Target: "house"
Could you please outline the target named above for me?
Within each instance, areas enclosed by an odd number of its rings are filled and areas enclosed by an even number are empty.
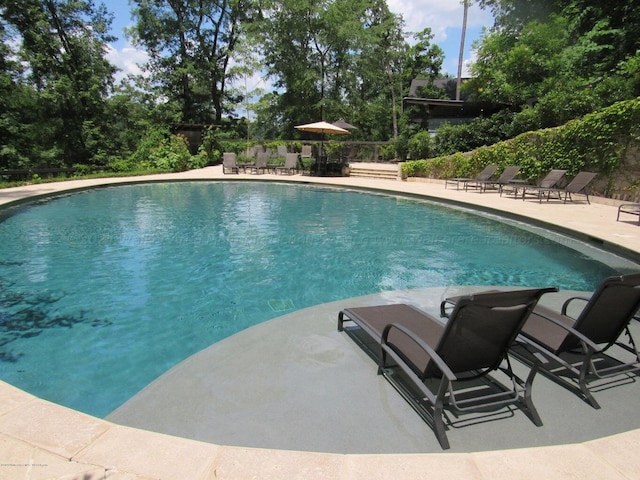
[[[468,95],[462,93],[461,100],[455,100],[456,94],[456,78],[440,78],[432,81],[425,79],[414,79],[410,86],[409,95],[403,98],[403,112],[412,106],[419,107],[411,115],[412,122],[426,128],[434,135],[438,127],[445,123],[454,124],[466,123],[478,117],[489,116],[509,106],[484,102],[468,101]],[[448,98],[426,98],[420,95],[420,89],[429,86],[439,88],[445,91],[443,96]]]

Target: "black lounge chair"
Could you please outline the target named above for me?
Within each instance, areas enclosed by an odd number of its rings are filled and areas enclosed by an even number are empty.
[[[501,192],[504,185],[505,185],[513,181],[522,168],[518,166],[510,166],[505,168],[497,179],[479,180],[475,180],[465,183],[465,191],[469,188],[474,188],[483,192],[490,188],[497,188]]]
[[[590,298],[572,297],[566,301],[560,312],[538,305],[525,323],[520,336],[512,349],[512,355],[530,365],[539,364],[540,371],[555,382],[568,388],[595,408],[601,408],[588,387],[593,380],[618,376],[640,372],[640,358],[628,325],[640,309],[640,273],[606,278]],[[586,303],[577,318],[570,317],[567,311],[570,305],[579,299]],[[626,337],[626,343],[620,339],[623,332]]]
[[[350,308],[340,311],[338,318],[338,331],[344,330],[344,322],[353,321],[364,334],[365,340],[359,341],[355,331],[351,335],[379,362],[378,372],[388,380],[433,429],[442,448],[450,448],[443,416],[445,405],[455,412],[484,412],[510,405],[519,405],[537,426],[543,425],[531,400],[530,388],[537,370],[534,366],[525,382],[513,373],[507,353],[522,325],[542,294],[558,289],[548,288],[488,293],[460,297],[448,321],[444,324],[436,318],[409,305],[397,304],[368,307]],[[504,374],[511,384],[506,385],[489,372]]]
[[[511,183],[504,185],[502,191],[510,190],[514,194],[514,198],[517,198],[522,189],[523,200],[528,186],[531,191],[532,188],[557,188],[558,183],[562,180],[567,170],[555,169],[552,170],[535,186],[524,183]]]
[[[564,188],[548,187],[547,188],[534,186],[526,187],[523,193],[523,201],[528,191],[537,197],[540,203],[542,202],[542,198],[546,196],[548,202],[551,196],[552,195],[557,195],[557,198],[565,203],[569,200],[573,201],[572,194],[582,194],[586,196],[587,203],[590,204],[589,197],[589,185],[597,175],[596,173],[588,172],[579,172]]]
[[[461,184],[465,185],[465,191],[466,189],[466,183],[473,181],[482,181],[489,180],[495,173],[498,168],[496,165],[490,165],[485,167],[481,173],[475,178],[458,177],[445,179],[445,190],[449,183],[456,183],[456,189],[459,189],[460,185]]]

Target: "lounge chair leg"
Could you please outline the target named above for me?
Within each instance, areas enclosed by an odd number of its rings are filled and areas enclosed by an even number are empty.
[[[433,421],[435,434],[443,450],[450,449],[450,445],[446,433],[443,417],[443,412],[444,396],[448,388],[444,379],[442,380],[433,410]]]
[[[590,361],[585,361],[581,369],[579,377],[579,388],[583,395],[586,402],[590,404],[593,408],[597,409],[601,408],[599,404],[593,396],[587,385],[586,378],[588,368],[589,370]]]
[[[540,364],[536,362],[531,369],[529,374],[525,383],[524,400],[525,407],[528,415],[533,423],[539,427],[544,425],[534,405],[532,400],[531,395],[532,386],[534,378],[537,373]]]

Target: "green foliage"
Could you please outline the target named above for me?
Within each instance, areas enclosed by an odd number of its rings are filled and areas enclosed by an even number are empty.
[[[431,136],[430,132],[424,130],[417,133],[410,138],[407,143],[407,147],[409,158],[412,159],[428,158],[431,152],[432,144]]]
[[[109,166],[116,171],[121,171],[141,169],[147,169],[176,172],[205,167],[209,161],[209,156],[205,154],[191,155],[186,138],[182,136],[169,134],[168,129],[152,128],[147,133],[136,151],[125,161],[119,160],[114,162]]]
[[[134,0],[132,13],[135,23],[129,32],[135,44],[144,47],[149,54],[148,72],[153,76],[152,82],[163,96],[180,107],[182,122],[211,124],[221,122],[224,113],[228,113],[241,98],[231,96],[226,86],[241,72],[231,69],[231,59],[242,31],[241,24],[251,22],[256,12],[254,2],[242,0],[231,0],[223,3],[213,0],[202,0],[197,2],[190,0],[162,1]]]
[[[295,130],[293,126],[321,119],[332,121],[342,118],[359,127],[352,136],[372,141],[385,141],[398,136],[398,120],[402,98],[413,77],[432,78],[438,75],[442,64],[443,51],[432,43],[433,36],[428,28],[420,32],[411,44],[407,42],[401,17],[391,13],[385,0],[333,0],[322,2],[310,0],[273,0],[263,2],[265,19],[252,25],[264,56],[268,72],[281,92],[267,92],[257,106],[257,127],[254,133],[257,138],[312,138]]]
[[[461,151],[469,151],[484,145],[490,145],[509,138],[512,136],[512,129],[511,125],[515,118],[515,114],[508,110],[504,110],[489,117],[479,117],[468,123],[457,125],[446,124],[442,126],[437,130],[437,134],[433,140],[433,156],[452,154]]]
[[[153,168],[166,171],[178,172],[198,168],[202,168],[206,163],[206,158],[200,155],[192,156],[188,148],[188,143],[184,137],[177,135],[171,135],[165,139],[157,146],[151,149],[149,153],[148,164]]]

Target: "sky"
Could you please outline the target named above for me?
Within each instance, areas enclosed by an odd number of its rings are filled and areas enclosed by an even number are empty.
[[[445,60],[443,66],[444,73],[455,76],[457,73],[463,15],[462,0],[386,0],[391,11],[402,15],[405,21],[407,31],[420,31],[426,27],[430,27],[434,36],[433,42],[441,47],[445,53]],[[112,27],[112,33],[120,39],[111,45],[108,57],[111,62],[122,70],[118,78],[124,77],[128,73],[141,73],[137,65],[146,60],[145,52],[132,46],[126,39],[123,29],[132,23],[130,12],[129,0],[108,0],[107,7],[115,16]],[[469,8],[465,44],[465,63],[473,61],[474,55],[471,47],[474,41],[480,38],[484,27],[489,27],[494,23],[490,12],[481,10],[476,4]],[[250,81],[249,89],[266,86],[263,79],[256,77]]]

